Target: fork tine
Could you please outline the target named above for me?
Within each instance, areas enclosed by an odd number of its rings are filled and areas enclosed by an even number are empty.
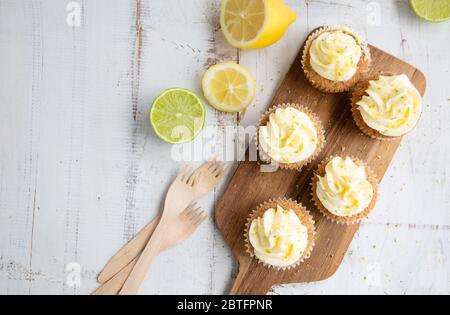
[[[210,170],[210,169],[215,162],[213,161],[209,161],[204,164],[205,169]]]
[[[189,218],[191,221],[195,220],[195,219],[199,214],[200,213],[204,212],[203,211],[200,206],[196,207],[191,213]]]
[[[196,203],[192,208],[192,209],[183,215],[188,219],[191,220],[195,217],[196,217],[199,211],[201,211],[201,209]]]
[[[204,213],[202,209],[199,207],[197,207],[190,215],[189,219],[191,222],[195,222],[199,216],[203,213]]]
[[[208,170],[212,171],[216,166],[218,163],[217,159],[215,159],[207,163],[209,164],[208,166]]]
[[[221,171],[216,175],[216,177],[219,181],[222,177],[224,177],[228,170],[228,166],[224,165],[226,166],[222,167]]]
[[[186,183],[191,186],[193,185],[194,179],[197,176],[195,171],[194,173],[190,174],[191,175],[187,178]]]
[[[217,177],[219,177],[226,172],[227,168],[227,166],[223,163],[221,163],[220,167],[218,167],[216,171],[215,171],[213,175]]]
[[[200,225],[206,220],[207,216],[208,215],[204,215],[199,218],[195,220],[191,220],[190,223],[191,223],[188,229],[188,233],[190,233],[190,234],[197,230]]]
[[[198,206],[196,202],[195,202],[191,204],[182,212],[182,216],[183,215],[187,217],[188,216],[195,211]]]
[[[188,185],[195,186],[199,181],[200,176],[204,173],[205,170],[202,168],[200,168],[195,171],[194,172],[190,177],[188,181]]]
[[[208,162],[204,164],[198,168],[194,170],[189,179],[190,179],[189,183],[190,182],[198,178],[200,174],[201,174],[206,170],[207,170],[209,166]]]
[[[217,171],[223,164],[224,163],[220,161],[216,161],[215,165],[214,166],[211,170],[211,173],[214,175]]]
[[[196,227],[200,226],[207,218],[208,216],[204,213],[194,222],[196,223],[194,223]]]
[[[190,171],[191,167],[187,165],[185,165],[178,174],[176,179],[179,180],[183,180],[184,176]]]
[[[207,160],[202,166],[203,171],[204,170],[207,170],[211,168],[212,164],[213,166],[216,161],[215,157],[214,159]]]
[[[201,167],[197,168],[189,178],[188,183],[190,185],[195,185],[196,179],[197,181],[200,176],[200,175],[204,173],[205,171],[209,171],[212,166],[213,164],[214,166],[215,161],[211,160],[204,163]]]
[[[183,183],[187,183],[187,182],[190,177],[192,173],[192,167],[188,166],[186,170],[181,178],[181,180]]]
[[[204,211],[200,209],[198,210],[201,210],[197,212],[194,218],[194,222],[196,222],[202,217],[206,215]]]

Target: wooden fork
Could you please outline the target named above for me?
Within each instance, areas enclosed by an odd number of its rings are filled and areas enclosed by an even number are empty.
[[[204,196],[213,190],[219,184],[226,173],[227,169],[226,165],[222,162],[218,161],[214,159],[206,163],[198,169],[196,177],[198,180],[195,190],[195,197],[200,198]]]
[[[107,264],[100,273],[98,277],[98,283],[103,284],[113,277],[123,269],[141,253],[159,222],[161,216],[158,216],[138,233],[130,242],[120,249],[117,253]],[[219,184],[226,172],[226,167],[223,163],[216,160],[210,160],[194,172],[193,176],[199,179],[194,191],[194,195],[196,199],[203,197],[214,189]]]
[[[196,203],[190,205],[187,209],[175,218],[166,231],[166,232],[172,236],[164,239],[161,245],[160,251],[159,253],[184,241],[203,223],[207,216]],[[106,282],[91,295],[116,295],[120,290],[130,274],[138,259],[136,256],[128,265]],[[154,228],[149,231],[151,235],[156,227],[157,223],[151,226]]]
[[[170,228],[177,215],[191,203],[195,200],[195,190],[199,183],[198,179],[199,175],[191,174],[191,167],[184,169],[179,175],[170,187],[166,197],[164,208],[160,221],[144,249],[119,293],[119,295],[136,295],[147,274],[151,264],[158,254],[164,241],[164,238],[173,238],[173,235],[169,234]]]

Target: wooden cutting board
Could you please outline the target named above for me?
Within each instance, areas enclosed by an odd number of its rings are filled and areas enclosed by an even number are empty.
[[[366,162],[376,173],[379,179],[382,179],[400,144],[400,140],[391,142],[385,142],[374,140],[362,134],[352,119],[349,93],[337,94],[324,94],[310,86],[304,76],[301,65],[302,50],[300,52],[273,100],[272,105],[283,103],[298,103],[309,107],[320,116],[326,130],[327,144],[319,157],[300,172],[280,170],[274,173],[262,173],[257,162],[241,162],[216,208],[215,216],[217,225],[239,262],[239,273],[229,294],[266,294],[274,284],[282,284],[320,281],[331,277],[338,269],[354,236],[360,225],[344,226],[334,224],[324,218],[315,208],[311,200],[311,178],[319,163],[330,155],[343,154],[354,156]],[[297,200],[310,210],[316,222],[317,237],[316,244],[311,258],[295,269],[287,271],[277,271],[266,268],[259,264],[246,253],[243,233],[246,220],[253,209],[267,199],[285,197]],[[371,73],[382,71],[401,74],[406,73],[423,96],[426,89],[426,79],[423,73],[414,67],[372,46],[371,50],[373,61]]]

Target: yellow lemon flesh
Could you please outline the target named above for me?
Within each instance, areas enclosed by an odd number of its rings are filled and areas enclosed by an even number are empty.
[[[232,62],[228,62],[213,66],[205,73],[202,84],[205,97],[213,107],[221,111],[233,113],[242,111],[249,106],[254,99],[256,91],[256,83],[255,79],[249,70],[242,65]]]
[[[283,0],[222,0],[221,13],[221,28],[229,44],[234,47],[244,49],[254,49],[266,47],[271,45],[278,41],[285,33],[290,24],[296,21],[297,17],[296,13],[286,6]]]

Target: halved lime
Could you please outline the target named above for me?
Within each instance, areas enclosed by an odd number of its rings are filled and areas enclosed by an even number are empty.
[[[420,17],[431,22],[442,22],[446,21],[450,19],[450,0],[411,0],[411,5],[416,14]]]
[[[206,118],[206,110],[199,97],[193,92],[189,90],[180,88],[173,88],[166,91],[156,98],[150,111],[150,122],[157,135],[166,142],[173,144],[177,144],[189,142],[196,138],[204,127]]]

